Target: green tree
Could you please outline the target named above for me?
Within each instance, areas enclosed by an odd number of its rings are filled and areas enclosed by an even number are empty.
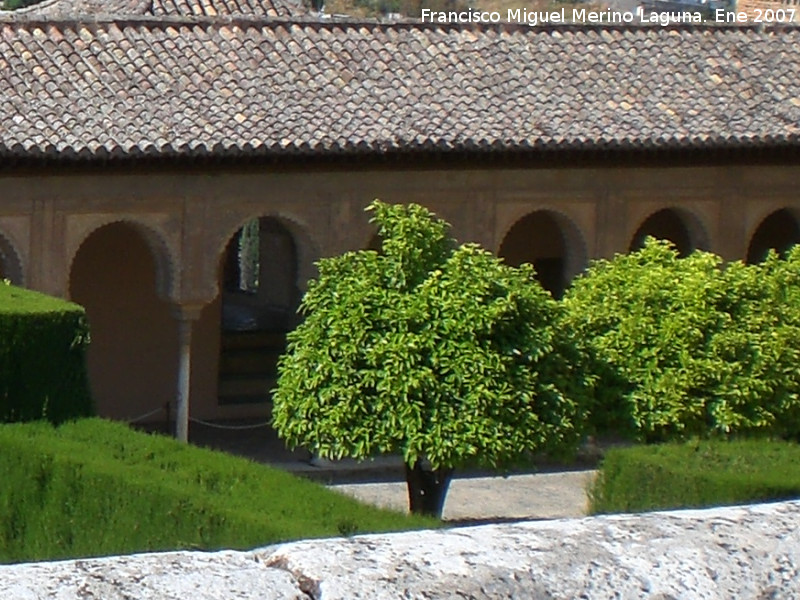
[[[648,442],[699,436],[723,436],[738,433],[790,434],[797,430],[800,346],[800,253],[794,253],[789,263],[772,254],[763,265],[749,266],[738,262],[724,266],[720,257],[698,251],[682,259],[670,244],[649,239],[640,251],[593,263],[583,276],[577,279],[564,298],[566,313],[563,327],[584,342],[598,376],[591,418],[598,429],[611,429]]]
[[[579,443],[584,385],[571,346],[564,344],[556,328],[561,307],[536,282],[532,266],[510,267],[474,244],[458,246],[448,236],[448,225],[419,205],[393,206],[374,201],[370,206],[382,240],[382,251],[362,250],[319,261],[319,278],[311,282],[302,303],[303,323],[290,335],[287,352],[280,361],[278,386],[274,392],[273,425],[289,445],[302,445],[325,458],[364,458],[386,453],[400,453],[405,461],[411,511],[440,515],[454,467],[470,464],[499,468],[524,460],[532,451],[570,451]]]
[[[714,407],[716,420],[728,424],[727,431],[764,431],[770,434],[800,439],[800,322],[800,247],[795,247],[783,258],[771,250],[762,264],[746,266],[740,262],[731,263],[724,272],[727,294],[725,309],[731,316],[729,324],[714,340],[713,351],[725,359],[718,400]]]

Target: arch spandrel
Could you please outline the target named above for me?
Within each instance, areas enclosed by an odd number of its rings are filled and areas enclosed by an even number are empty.
[[[794,200],[794,198],[783,198],[767,201],[763,201],[757,197],[747,204],[745,211],[744,220],[744,234],[748,243],[757,229],[769,216],[778,211],[785,210],[792,214],[800,223],[800,202]]]

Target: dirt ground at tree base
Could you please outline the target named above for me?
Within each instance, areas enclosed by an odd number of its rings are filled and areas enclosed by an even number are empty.
[[[468,522],[472,523],[536,519],[547,519],[585,516],[587,512],[587,491],[597,472],[593,470],[587,470],[490,477],[471,477],[457,478],[452,481],[445,503],[443,518],[447,521]],[[370,504],[402,511],[407,509],[408,499],[405,482],[381,482],[335,485],[331,488]]]

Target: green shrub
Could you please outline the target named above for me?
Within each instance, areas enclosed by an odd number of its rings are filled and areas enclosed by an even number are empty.
[[[15,10],[23,8],[37,4],[44,0],[5,0],[2,5],[3,10]]]
[[[584,344],[598,379],[592,413],[597,429],[613,429],[647,442],[756,432],[792,436],[800,434],[800,304],[800,251],[793,252],[785,262],[772,254],[763,265],[723,264],[720,257],[700,251],[682,259],[670,244],[650,239],[641,251],[595,262],[574,284],[563,300],[567,312],[562,326]]]
[[[0,281],[0,422],[27,421],[45,418],[57,424],[68,419],[94,414],[86,369],[85,355],[89,337],[85,313],[80,306],[38,293],[8,285]]]
[[[761,264],[748,266],[738,262],[729,264],[725,271],[725,278],[728,291],[726,311],[731,315],[731,324],[715,338],[714,352],[727,360],[721,393],[715,407],[718,412],[745,413],[745,424],[752,423],[752,428],[800,441],[800,327],[800,246],[795,246],[784,259],[772,250]],[[744,430],[740,423],[734,422],[734,430]]]
[[[249,461],[175,442],[169,438],[135,432],[121,424],[90,418],[55,428],[43,423],[0,425],[0,551],[0,561],[39,560],[185,548],[208,549],[249,548],[291,539],[436,526],[436,522],[369,507],[319,485]]]
[[[750,503],[800,498],[800,447],[792,443],[755,440],[742,441],[708,441],[634,447],[610,450],[605,456],[598,476],[590,493],[591,513],[628,512]]]

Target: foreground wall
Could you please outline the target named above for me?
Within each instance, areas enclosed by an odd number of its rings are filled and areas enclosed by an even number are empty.
[[[249,552],[192,553],[182,552],[0,567],[0,599],[77,600],[86,598],[156,600],[179,599],[352,598],[602,598],[781,599],[800,598],[800,501],[743,507],[537,522],[290,543]]]

